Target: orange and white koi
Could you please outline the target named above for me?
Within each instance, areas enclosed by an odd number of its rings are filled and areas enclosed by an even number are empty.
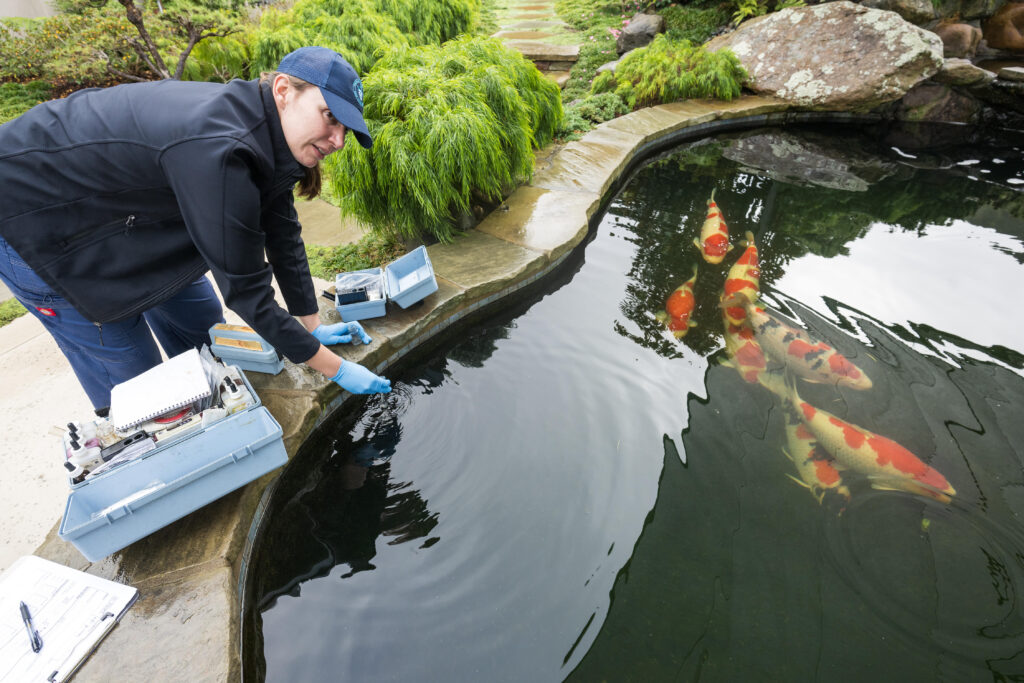
[[[864,474],[880,485],[875,488],[900,488],[948,503],[956,491],[939,471],[926,464],[904,447],[892,440],[847,422],[826,411],[816,408],[799,397],[795,384],[789,383],[789,399],[798,410],[803,423],[819,444],[843,466]]]
[[[717,205],[714,200],[714,189],[707,203],[708,210],[701,231],[699,239],[695,238],[693,243],[700,250],[705,261],[712,264],[721,263],[725,256],[733,247],[729,242],[728,228]]]
[[[697,276],[698,269],[695,264],[692,277],[672,292],[665,303],[665,310],[658,313],[654,316],[667,327],[677,339],[684,337],[691,327],[696,327],[696,322],[689,320],[695,306],[694,288]]]
[[[798,484],[808,489],[819,504],[823,501],[825,494],[832,491],[849,501],[851,495],[849,489],[843,482],[840,472],[841,465],[820,446],[813,435],[792,410],[786,409],[786,425],[787,447],[783,449],[783,453],[795,466],[800,478],[787,475]]]
[[[757,301],[759,297],[760,274],[758,252],[753,233],[747,230],[745,237],[746,249],[737,261],[732,265],[726,278],[721,301],[729,300],[734,294],[741,293],[751,301]],[[741,325],[746,317],[746,313],[742,306],[724,307],[724,314],[728,323],[735,325]]]
[[[722,302],[723,309],[727,310],[732,307],[741,306],[745,309],[746,319],[763,351],[768,357],[786,365],[794,374],[811,382],[839,385],[858,390],[866,390],[872,387],[872,381],[863,371],[828,344],[814,339],[802,330],[786,323],[749,299],[740,291]]]

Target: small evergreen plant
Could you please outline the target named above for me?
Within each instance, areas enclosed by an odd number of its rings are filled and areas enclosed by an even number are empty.
[[[475,201],[496,201],[514,184],[529,178],[533,169],[532,148],[549,143],[563,115],[559,89],[520,54],[489,38],[459,38],[438,47],[397,48],[386,53],[364,79],[365,119],[375,143],[370,151],[351,143],[324,163],[329,184],[343,211],[354,215],[380,233],[400,238],[431,237],[448,242],[455,236],[455,221],[469,213]]]
[[[660,34],[646,47],[631,52],[623,58],[614,73],[604,72],[592,84],[591,93],[618,92],[631,108],[694,98],[710,98],[730,100],[739,96],[747,74],[737,57],[726,48],[712,53],[685,40],[674,41]]]

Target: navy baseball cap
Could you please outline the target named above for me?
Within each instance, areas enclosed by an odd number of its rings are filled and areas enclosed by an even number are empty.
[[[318,86],[331,112],[337,120],[354,133],[360,144],[368,150],[372,145],[372,140],[362,114],[363,110],[363,90],[361,81],[353,67],[342,57],[331,49],[320,47],[302,47],[285,56],[278,67],[278,72],[293,76]]]

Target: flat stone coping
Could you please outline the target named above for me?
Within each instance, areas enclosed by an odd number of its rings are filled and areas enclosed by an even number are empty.
[[[629,169],[657,148],[735,128],[784,123],[790,119],[789,103],[753,95],[733,101],[685,101],[640,110],[600,125],[578,141],[538,151],[534,179],[514,191],[501,206],[453,243],[428,246],[440,289],[409,311],[391,307],[386,317],[361,322],[374,339],[371,345],[333,347],[341,356],[384,373],[410,351],[468,315],[492,305],[555,270],[587,236],[593,219],[606,204]],[[241,630],[246,572],[256,533],[279,470],[251,483],[97,563],[90,564],[72,545],[57,538],[59,519],[35,554],[90,573],[138,587],[141,597],[75,676],[75,683],[141,680],[238,681],[241,677]],[[288,456],[292,458],[311,432],[352,397],[314,371],[286,362],[285,371],[275,376],[250,372],[249,377],[261,399],[282,426]],[[325,322],[340,321],[331,303],[322,300],[320,315]]]

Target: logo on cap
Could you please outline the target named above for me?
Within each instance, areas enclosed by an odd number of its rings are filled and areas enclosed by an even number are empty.
[[[358,77],[353,80],[352,85],[352,91],[354,96],[358,103],[360,108],[363,108],[363,87],[360,79]]]

